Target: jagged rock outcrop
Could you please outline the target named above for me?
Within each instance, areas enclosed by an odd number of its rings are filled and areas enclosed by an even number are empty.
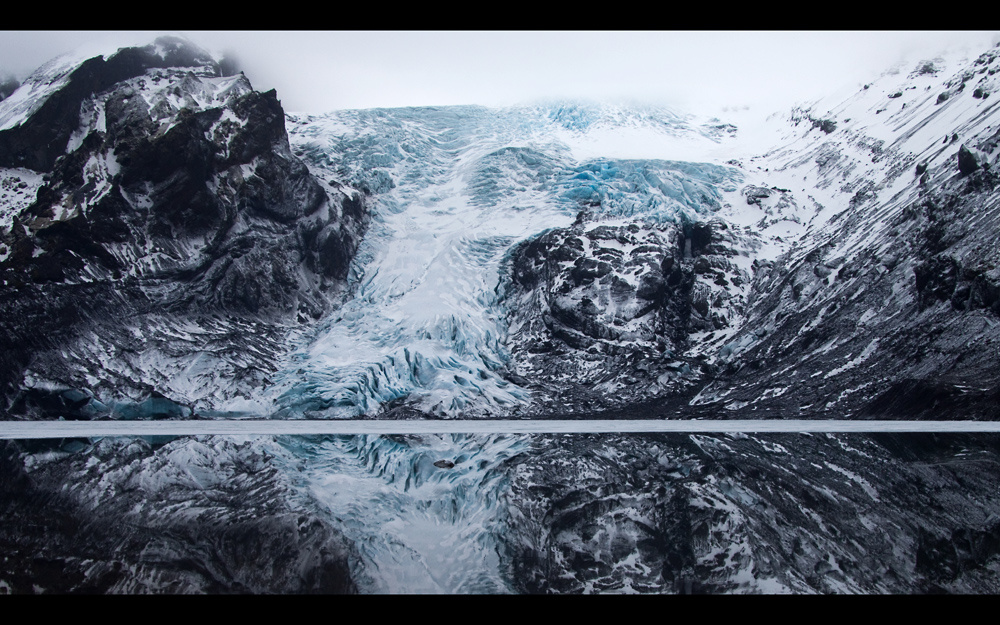
[[[352,189],[320,183],[289,149],[284,113],[274,91],[257,93],[242,74],[224,78],[214,60],[186,42],[166,38],[144,48],[131,48],[83,62],[18,125],[0,131],[0,160],[7,165],[46,171],[32,203],[13,214],[2,241],[0,309],[4,311],[0,388],[13,414],[46,414],[38,395],[75,389],[93,397],[90,413],[108,413],[107,399],[143,402],[155,392],[191,409],[211,408],[263,384],[281,348],[282,326],[315,320],[341,299],[349,265],[367,220],[363,197]],[[41,73],[21,88],[35,88],[46,76]]]
[[[102,92],[120,82],[143,75],[150,68],[203,67],[212,77],[220,77],[222,73],[217,62],[206,52],[179,38],[164,37],[143,48],[124,48],[106,58],[97,56],[47,78],[49,85],[55,83],[59,88],[29,103],[33,109],[24,121],[0,134],[0,167],[24,167],[39,171],[49,171],[65,152],[71,136],[77,129],[81,105],[94,94]],[[32,84],[31,88],[45,91],[43,86]]]
[[[908,202],[888,207],[870,203],[845,214],[819,237],[802,242],[806,245],[757,273],[747,304],[748,315],[735,340],[738,354],[719,369],[718,378],[703,389],[695,404],[725,406],[732,415],[748,411],[756,416],[813,415],[903,418],[999,418],[996,348],[1000,260],[990,234],[1000,225],[1000,207],[990,172],[978,171],[963,177],[950,161],[927,169],[932,188],[913,194]],[[941,393],[951,401],[900,402],[901,394]]]
[[[506,296],[510,302],[511,379],[538,391],[536,395],[545,412],[597,410],[641,401],[688,389],[712,371],[704,358],[711,345],[717,345],[743,313],[743,298],[751,277],[738,260],[749,242],[720,219],[681,225],[654,225],[634,223],[622,227],[582,222],[572,228],[551,230],[514,248],[510,261],[511,283]]]
[[[984,159],[982,154],[977,151],[971,150],[964,144],[959,148],[958,157],[958,164],[959,170],[962,174],[967,175],[972,173],[980,168]]]

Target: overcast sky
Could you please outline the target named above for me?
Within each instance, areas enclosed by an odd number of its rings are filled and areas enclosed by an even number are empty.
[[[12,74],[21,79],[50,58],[83,45],[102,50],[147,43],[161,34],[182,35],[215,53],[232,53],[257,90],[276,89],[286,111],[319,112],[335,109],[459,104],[508,105],[541,99],[570,98],[633,100],[666,104],[688,111],[712,111],[726,107],[779,108],[816,99],[840,87],[852,87],[868,82],[893,65],[915,63],[947,48],[967,47],[973,55],[1000,41],[999,32],[913,32],[737,31],[733,32],[607,31],[449,32],[227,31],[142,32],[0,31],[0,75]]]

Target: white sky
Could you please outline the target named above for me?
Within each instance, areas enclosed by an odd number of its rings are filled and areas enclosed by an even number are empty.
[[[714,112],[725,107],[777,110],[870,81],[892,65],[912,63],[935,56],[946,48],[966,47],[975,55],[1000,41],[997,31],[861,31],[722,31],[526,31],[367,32],[189,31],[168,33],[148,31],[0,31],[0,76],[13,73],[19,80],[50,58],[85,44],[109,51],[124,45],[142,45],[162,34],[179,34],[218,54],[231,50],[257,90],[276,89],[286,111],[320,112],[332,109],[463,104],[502,106],[541,99],[572,98],[634,100],[671,105],[685,111]]]

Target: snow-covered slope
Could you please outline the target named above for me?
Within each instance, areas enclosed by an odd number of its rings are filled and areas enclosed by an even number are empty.
[[[727,355],[728,373],[706,387],[693,403],[737,408],[748,405],[784,415],[790,409],[812,414],[912,416],[935,405],[957,417],[996,416],[997,371],[995,318],[1000,310],[1000,278],[995,234],[1000,226],[996,188],[997,102],[989,98],[1000,63],[996,49],[974,59],[953,58],[922,62],[910,71],[891,72],[836,104],[825,102],[794,110],[780,145],[764,154],[743,162],[756,189],[765,189],[769,197],[747,197],[762,218],[756,225],[767,235],[786,222],[794,225],[782,239],[788,251],[763,267],[748,302],[749,313],[738,341]],[[963,161],[962,152],[976,155]]]
[[[950,367],[955,357],[983,363],[967,375],[984,376],[989,358],[953,348],[943,359],[873,380],[869,368],[889,371],[902,354],[887,346],[886,334],[919,332],[880,324],[879,315],[911,320],[919,289],[936,270],[922,249],[912,249],[915,233],[896,222],[930,193],[957,198],[965,181],[981,180],[979,225],[968,241],[984,265],[967,278],[987,309],[994,305],[991,252],[984,249],[994,198],[988,171],[967,176],[958,170],[958,147],[967,144],[987,167],[996,157],[992,51],[976,59],[939,59],[894,72],[839,99],[814,103],[738,128],[717,119],[700,122],[662,109],[558,103],[500,110],[470,107],[365,111],[291,117],[292,143],[319,175],[341,179],[374,193],[376,226],[355,263],[360,297],[295,356],[279,405],[316,416],[369,413],[407,398],[411,407],[445,416],[590,410],[687,393],[693,406],[728,407],[727,414],[788,393],[789,385],[776,382],[806,360],[802,376],[826,380],[856,367],[861,381],[844,385],[813,384],[821,397],[801,401],[792,408],[856,412],[865,406],[837,403],[866,384],[868,399]],[[752,384],[746,363],[774,361],[774,349],[786,350],[804,335],[807,350]],[[881,259],[887,249],[896,254],[890,279],[866,272],[868,254]],[[971,331],[989,345],[992,335],[962,325],[979,323],[979,305],[960,317],[955,336]],[[869,294],[834,316],[832,310],[864,284]],[[956,382],[988,392],[994,380]],[[848,334],[834,338],[833,324],[852,324]],[[788,267],[813,273],[790,282]],[[900,351],[920,349],[916,338]],[[896,308],[884,309],[888,292]]]

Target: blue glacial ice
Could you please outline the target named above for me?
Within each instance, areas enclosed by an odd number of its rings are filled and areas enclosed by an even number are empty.
[[[720,207],[720,190],[737,184],[735,169],[708,164],[642,160],[575,161],[563,132],[622,120],[594,108],[562,106],[503,109],[456,107],[343,111],[317,116],[289,116],[291,144],[320,178],[366,190],[374,197],[373,220],[351,269],[352,299],[302,339],[274,380],[275,418],[347,418],[374,413],[396,399],[442,418],[498,416],[531,398],[526,390],[504,380],[505,313],[497,293],[503,259],[514,245],[549,228],[570,226],[583,209],[602,219],[628,218],[659,222],[691,221]],[[663,128],[680,133],[679,119],[664,114]]]

